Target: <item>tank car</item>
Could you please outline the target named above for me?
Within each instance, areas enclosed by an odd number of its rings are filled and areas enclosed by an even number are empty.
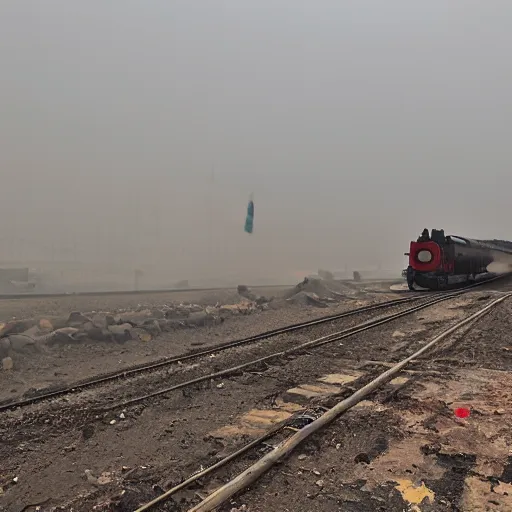
[[[425,228],[417,241],[411,241],[409,252],[404,254],[409,257],[409,264],[405,273],[409,290],[420,288],[434,290],[440,290],[449,289],[468,284],[478,279],[482,276],[492,276],[488,269],[491,263],[497,261],[505,263],[503,268],[512,268],[512,242],[500,240],[478,240],[457,236],[445,236],[444,230],[433,229],[430,234]]]

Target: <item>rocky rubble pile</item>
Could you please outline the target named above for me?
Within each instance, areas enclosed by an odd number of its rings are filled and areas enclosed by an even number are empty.
[[[39,352],[42,346],[51,346],[62,344],[78,343],[86,340],[90,341],[123,343],[132,340],[148,342],[162,333],[180,329],[217,326],[230,316],[251,314],[257,311],[267,309],[269,300],[265,298],[254,296],[249,288],[242,285],[240,289],[241,301],[235,304],[204,306],[188,303],[169,305],[165,304],[157,308],[143,305],[139,305],[136,310],[119,309],[113,312],[94,311],[87,313],[76,311],[71,313],[66,317],[53,317],[23,320],[14,319],[5,323],[0,323],[0,357],[4,369],[12,369],[12,363],[9,356],[14,352]]]
[[[338,281],[330,280],[319,278],[306,277],[303,281],[299,283],[284,294],[286,300],[294,304],[305,305],[309,305],[317,307],[328,307],[329,303],[335,303],[347,299],[354,298],[359,294],[358,291],[349,286]]]

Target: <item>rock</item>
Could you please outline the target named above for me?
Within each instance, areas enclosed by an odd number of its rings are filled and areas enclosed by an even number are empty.
[[[65,328],[61,328],[54,331],[54,333],[66,335],[71,336],[75,335],[79,330],[78,328],[70,327],[63,327]]]
[[[133,339],[131,332],[133,328],[130,323],[124,323],[120,325],[112,325],[108,327],[109,332],[113,335],[114,340],[122,343],[127,341]]]
[[[98,485],[98,481],[96,477],[94,477],[91,470],[86,469],[84,472],[87,480],[90,484],[94,485]]]
[[[112,341],[113,337],[112,333],[108,329],[104,328],[97,327],[91,324],[91,326],[85,330],[85,333],[90,340],[99,341]]]
[[[7,323],[0,323],[0,338],[7,336],[9,333],[13,332],[14,324],[14,322],[11,322]]]
[[[494,413],[496,415],[502,415],[506,414],[506,410],[502,408],[495,410]]]
[[[119,416],[120,419],[125,419],[125,414],[123,413],[122,412]]]
[[[41,331],[49,333],[50,332],[54,330],[54,328],[50,320],[44,318],[39,320],[39,328]]]
[[[189,325],[198,326],[210,326],[215,324],[215,318],[211,315],[209,315],[203,310],[199,312],[192,312],[185,322]]]
[[[119,319],[112,315],[106,315],[105,317],[105,321],[107,325],[107,327],[111,325],[114,325],[120,322],[117,321],[121,319],[119,317]]]
[[[169,331],[173,329],[173,326],[172,321],[168,320],[165,318],[163,319],[158,319],[157,321],[159,328],[161,332],[165,332]]]
[[[175,309],[166,309],[165,314],[165,318],[168,319],[173,319],[182,318],[183,316]]]
[[[107,472],[103,472],[97,480],[98,485],[105,485],[111,483],[112,481],[111,473]]]
[[[148,342],[152,340],[152,335],[144,329],[139,327],[135,327],[137,328],[132,328],[131,333],[132,337],[144,342]]]
[[[48,345],[59,344],[57,343],[66,344],[79,341],[73,337],[80,332],[78,329],[73,327],[66,327],[61,329],[58,329],[49,334],[47,341]]]
[[[52,320],[53,330],[56,330],[67,327],[68,317],[69,316],[61,316],[57,317],[54,317]]]
[[[317,480],[315,483],[317,486],[323,488],[324,486],[324,481],[320,479],[321,480]]]
[[[35,325],[30,328],[22,333],[24,335],[35,339],[37,337],[41,334],[40,330],[38,326],[39,325]]]
[[[245,301],[237,304],[227,305],[222,305],[218,311],[222,314],[230,314],[234,315],[245,314],[250,314],[257,310],[254,302]]]
[[[75,312],[71,312],[69,316],[67,321],[67,325],[70,327],[80,327],[88,322],[91,322],[91,319],[90,319],[78,311],[73,311]]]
[[[4,336],[8,334],[20,334],[28,330],[36,324],[36,321],[32,319],[26,320],[17,320],[6,324],[1,335]]]
[[[93,322],[91,321],[86,323],[81,327],[82,332],[83,331],[86,332],[91,329],[95,328],[95,326]]]
[[[264,296],[258,296],[255,301],[257,305],[261,305],[266,304],[271,301],[270,300]]]
[[[181,307],[176,308],[167,310],[166,313],[166,318],[171,319],[182,319],[187,317],[190,315],[190,311],[188,308],[179,306]]]
[[[12,370],[13,368],[13,361],[11,357],[6,357],[2,359],[2,367],[4,371]]]
[[[36,340],[28,336],[21,334],[10,334],[7,339],[9,342],[11,349],[16,352],[22,352],[33,351],[36,347]]]
[[[162,319],[158,320],[149,320],[145,321],[142,327],[143,329],[149,333],[154,337],[159,336],[162,332],[159,321],[162,320],[166,321],[164,320],[166,319]]]
[[[113,419],[109,422],[110,425],[114,425],[118,422],[114,419]]]
[[[91,323],[94,327],[102,329],[106,329],[108,327],[109,323],[107,323],[107,315],[99,313],[96,313],[91,319]],[[112,316],[112,323],[116,323],[115,322]]]
[[[122,324],[128,323],[135,327],[142,326],[145,321],[152,317],[151,311],[147,309],[143,309],[145,310],[123,313],[120,315]]]
[[[308,456],[304,454],[300,454],[298,457],[298,460],[301,461],[305,460],[307,457]]]
[[[310,293],[303,291],[296,293],[293,297],[287,299],[288,301],[298,305],[310,305],[316,307],[326,308],[328,305],[321,301],[317,295],[313,293]]]
[[[240,309],[239,311],[238,305],[222,305],[219,310],[219,313],[225,315],[239,315],[240,313]]]
[[[225,383],[220,383],[215,386],[219,389],[223,389],[225,385],[223,384]]]
[[[2,358],[6,357],[10,354],[11,348],[11,343],[9,339],[10,338],[4,338],[0,339],[0,358]]]
[[[167,330],[171,330],[182,329],[186,328],[186,325],[184,320],[172,319],[171,320],[167,320]]]

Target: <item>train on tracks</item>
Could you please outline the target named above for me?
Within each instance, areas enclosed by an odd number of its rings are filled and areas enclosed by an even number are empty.
[[[431,233],[425,228],[417,241],[411,241],[409,252],[404,254],[409,257],[409,264],[404,273],[410,290],[420,289],[437,290],[452,289],[456,287],[463,286],[487,277],[492,277],[496,271],[489,268],[492,263],[497,263],[500,272],[507,272],[512,270],[512,242],[501,240],[478,240],[452,235],[445,236],[444,230],[432,229]]]

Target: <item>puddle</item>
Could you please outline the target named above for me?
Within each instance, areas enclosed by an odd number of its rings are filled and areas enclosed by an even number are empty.
[[[397,480],[398,486],[397,484],[396,489],[402,494],[402,498],[410,504],[419,505],[426,499],[431,503],[433,503],[435,495],[433,491],[426,487],[422,481],[420,485],[416,485],[410,480],[404,479]]]

